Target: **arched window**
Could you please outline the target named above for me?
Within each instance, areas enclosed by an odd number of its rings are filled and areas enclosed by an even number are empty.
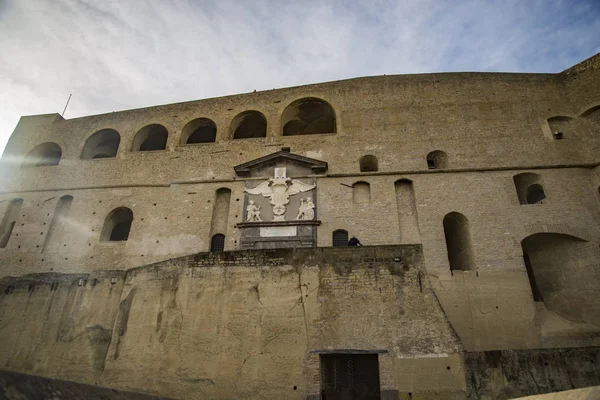
[[[332,232],[332,243],[333,247],[340,247],[347,246],[348,244],[348,234],[347,230],[339,229]]]
[[[533,173],[521,173],[513,177],[514,182],[520,204],[524,205],[529,204],[542,204],[546,198],[545,192],[541,183],[541,176]]]
[[[129,235],[133,219],[133,213],[129,208],[123,207],[119,207],[110,212],[105,221],[100,240],[103,241],[124,241],[128,240]]]
[[[456,212],[451,212],[444,217],[443,222],[448,258],[451,270],[461,270],[465,271],[475,269],[475,265],[468,220],[464,215]]]
[[[366,155],[362,157],[361,158],[359,162],[360,164],[360,172],[374,172],[378,171],[378,161],[376,157],[372,155]]]
[[[233,120],[231,124],[231,134],[234,139],[242,139],[266,137],[267,122],[265,116],[261,113],[257,111],[247,111],[237,115]]]
[[[225,235],[221,234],[215,234],[214,236],[213,234],[211,241],[210,252],[220,252],[224,250],[225,240]]]
[[[353,190],[353,200],[354,204],[359,204],[370,203],[371,200],[370,185],[369,183],[360,181],[362,182],[357,182],[352,186]]]
[[[165,150],[168,136],[168,132],[166,128],[159,124],[151,124],[139,130],[136,134],[133,142],[132,151],[154,151]]]
[[[558,116],[547,119],[547,121],[553,138],[557,140],[563,139],[566,135],[566,137],[570,136],[572,132],[571,123],[572,118],[559,116]]]
[[[58,165],[60,161],[62,154],[62,150],[58,144],[51,142],[47,142],[39,145],[34,148],[26,155],[22,165],[26,167],[31,166],[35,167],[46,166]]]
[[[198,118],[189,122],[183,129],[181,137],[181,145],[189,144],[206,143],[215,142],[217,129],[215,123],[211,120],[207,118]]]
[[[112,158],[116,157],[120,142],[120,135],[116,130],[110,129],[103,129],[91,135],[86,141],[80,158],[85,159]]]
[[[288,105],[282,114],[281,123],[282,135],[287,136],[309,134],[336,133],[336,123],[335,112],[330,104],[322,100],[315,98],[303,98],[295,101]]]
[[[5,212],[0,225],[0,248],[5,248],[7,245],[19,215],[20,209],[23,203],[23,199],[19,198],[10,201]]]
[[[436,150],[431,152],[427,156],[427,165],[429,169],[442,169],[447,167],[447,155],[444,151]]]

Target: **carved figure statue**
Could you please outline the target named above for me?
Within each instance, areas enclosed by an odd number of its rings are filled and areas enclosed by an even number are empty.
[[[247,219],[246,217],[247,222],[258,222],[262,221],[262,220],[260,216],[260,207],[255,205],[254,201],[250,200],[248,206],[246,207],[247,215]]]
[[[307,199],[301,199],[301,202],[298,215],[297,214],[296,220],[310,220],[314,219],[314,210],[315,206],[310,197],[305,198]]]
[[[289,196],[314,189],[316,185],[304,183],[298,180],[293,180],[286,177],[286,168],[275,168],[274,178],[271,178],[252,189],[245,189],[245,192],[256,195],[261,195],[270,199],[270,203],[273,207],[274,221],[285,221],[284,215],[286,211],[285,205],[289,203]]]

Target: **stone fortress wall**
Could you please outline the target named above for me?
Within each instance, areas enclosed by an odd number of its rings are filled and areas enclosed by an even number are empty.
[[[466,352],[565,348],[598,346],[600,325],[600,212],[598,155],[600,124],[600,54],[558,74],[453,73],[362,78],[139,109],[67,120],[56,114],[22,117],[5,150],[0,202],[3,228],[15,222],[4,248],[0,248],[0,276],[24,276],[28,274],[87,274],[123,270],[209,250],[215,233],[225,235],[225,250],[241,250],[240,223],[244,222],[247,183],[259,178],[239,177],[233,167],[288,148],[290,153],[327,162],[327,171],[293,177],[316,182],[317,247],[332,246],[332,233],[342,228],[368,246],[421,244],[424,270],[441,308]],[[303,99],[320,99],[333,108],[335,125],[331,132],[311,135],[283,135],[291,108]],[[88,159],[86,142],[96,131],[115,129],[120,140],[116,157]],[[134,212],[128,241],[103,241],[106,217],[121,206]],[[54,143],[61,149],[60,163],[51,166],[23,167],[25,156],[42,143]],[[248,110],[260,111],[266,123],[265,137],[233,138]],[[164,151],[137,151],[149,125],[160,124],[168,134]],[[190,131],[207,121],[189,123],[199,118],[209,118],[217,128],[214,143],[185,144]],[[453,383],[453,390],[463,390],[466,385]],[[543,198],[531,188],[542,188]],[[26,366],[14,370],[32,372]],[[534,269],[536,282],[530,281]]]

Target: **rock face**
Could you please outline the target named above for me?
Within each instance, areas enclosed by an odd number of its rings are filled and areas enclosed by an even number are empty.
[[[0,376],[5,396],[51,396],[39,387],[72,390],[75,397],[103,398],[107,387],[116,396],[161,396],[167,398],[263,398],[502,399],[599,384],[600,304],[600,177],[597,150],[600,137],[600,54],[559,74],[458,73],[363,78],[147,108],[66,120],[57,115],[22,117],[2,157],[0,195]],[[365,246],[348,246],[354,235]]]
[[[389,398],[412,395],[428,398],[476,398],[480,395],[505,397],[600,384],[600,350],[596,348],[514,351],[466,352],[447,319],[424,270],[420,245],[266,250],[198,254],[124,271],[106,271],[90,275],[40,274],[17,278],[4,278],[2,283],[13,290],[0,301],[2,320],[0,354],[3,368],[59,379],[172,398],[317,398],[323,384],[320,361],[324,355],[376,356],[381,394]]]
[[[367,354],[376,356],[380,375],[381,390],[394,393],[435,368],[446,376],[426,385],[426,390],[465,393],[465,383],[460,343],[441,309],[423,268],[420,245],[347,248],[287,249],[204,254],[176,259],[127,271],[105,271],[102,276],[62,275],[57,274],[5,279],[4,284],[15,288],[10,296],[3,297],[1,312],[4,320],[11,321],[0,333],[5,339],[1,347],[2,362],[7,368],[68,380],[180,398],[281,398],[318,395],[320,388],[319,358],[323,354]]]

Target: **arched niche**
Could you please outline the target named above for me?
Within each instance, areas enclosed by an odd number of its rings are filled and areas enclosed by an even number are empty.
[[[136,133],[132,146],[132,151],[156,151],[165,150],[168,137],[168,132],[166,128],[159,124],[152,124],[144,127]]]
[[[216,141],[217,126],[211,119],[205,118],[197,118],[186,124],[182,131],[180,144],[183,145],[190,144],[211,143]]]
[[[427,162],[428,169],[442,169],[447,168],[448,161],[447,160],[447,155],[444,151],[436,150],[429,153],[426,158]]]
[[[323,100],[316,98],[304,98],[295,101],[288,105],[281,115],[281,134],[285,136],[332,133],[336,133],[336,117],[332,106]]]
[[[572,136],[573,131],[572,122],[572,118],[564,116],[557,116],[546,119],[552,136],[556,140],[561,140],[565,138]]]
[[[86,159],[113,158],[116,157],[121,139],[119,133],[113,129],[103,129],[92,134],[86,141],[83,148],[81,158]]]
[[[516,191],[521,205],[534,204],[541,204],[545,201],[546,195],[542,183],[541,176],[534,173],[521,173],[513,176]]]
[[[58,165],[62,156],[62,150],[60,146],[53,142],[47,142],[39,145],[30,150],[25,157],[22,166],[25,167],[37,167]]]
[[[363,181],[359,181],[352,185],[353,191],[353,204],[363,204],[370,203],[371,199],[371,192],[369,183]]]
[[[230,128],[231,132],[231,137],[234,139],[245,139],[266,137],[267,127],[267,122],[264,115],[258,111],[250,110],[252,111],[246,111],[239,114],[232,120]]]
[[[101,234],[100,239],[102,241],[127,241],[129,237],[131,227],[133,220],[133,214],[132,210],[126,207],[120,207],[111,211],[106,218]]]
[[[476,269],[474,254],[471,241],[471,237],[469,223],[468,219],[464,215],[457,212],[451,212],[444,217],[443,221],[443,225],[449,263],[451,271],[458,270],[467,271]]]

